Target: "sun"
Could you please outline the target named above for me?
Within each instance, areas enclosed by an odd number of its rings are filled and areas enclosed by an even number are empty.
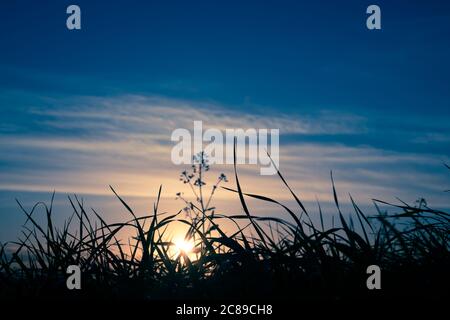
[[[189,255],[193,250],[195,245],[194,244],[193,240],[186,240],[183,238],[178,239],[174,240],[175,247],[178,255],[181,254]]]

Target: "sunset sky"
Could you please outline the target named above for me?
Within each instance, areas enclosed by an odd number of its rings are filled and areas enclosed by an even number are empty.
[[[170,152],[174,144],[169,138],[175,128],[193,129],[193,120],[202,120],[205,126],[213,128],[276,128],[280,130],[280,168],[292,186],[313,210],[316,197],[326,206],[332,199],[330,175],[332,169],[342,202],[348,201],[348,192],[365,207],[374,197],[396,202],[395,196],[410,203],[424,196],[433,207],[449,208],[450,172],[442,164],[450,162],[450,42],[450,3],[442,1],[376,1],[382,12],[382,30],[369,31],[366,27],[366,8],[372,2],[350,1],[327,1],[317,4],[300,1],[122,1],[95,3],[88,1],[17,1],[0,2],[0,241],[11,240],[24,220],[14,199],[18,198],[29,208],[35,201],[49,201],[53,190],[57,191],[56,206],[64,217],[69,212],[67,194],[83,195],[86,202],[111,220],[121,215],[120,203],[112,199],[108,185],[112,185],[142,213],[150,210],[159,186],[163,184],[163,208],[168,211],[178,210],[183,204],[175,201],[175,193],[184,188],[177,178],[184,167],[171,164]],[[245,191],[273,197],[293,204],[277,177],[260,177],[258,167],[245,165],[239,168]],[[66,7],[78,3],[82,13],[82,30],[70,31],[66,28]],[[241,212],[234,195],[221,190],[218,194],[218,206],[235,213]],[[211,183],[221,171],[230,176],[229,186],[233,188],[232,167],[225,165],[212,168]],[[252,203],[254,211],[261,212],[274,209]]]

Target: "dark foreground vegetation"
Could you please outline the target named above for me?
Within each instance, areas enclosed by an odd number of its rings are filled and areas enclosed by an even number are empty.
[[[151,216],[137,216],[126,202],[111,188],[129,216],[129,221],[109,224],[94,210],[86,210],[84,204],[76,197],[69,198],[74,214],[62,227],[54,226],[52,203],[48,205],[41,203],[30,209],[20,206],[26,219],[20,240],[0,245],[0,299],[37,298],[56,299],[77,298],[128,299],[237,299],[241,298],[282,299],[360,299],[377,297],[400,298],[410,297],[439,298],[448,297],[450,261],[449,246],[450,213],[429,208],[424,200],[411,206],[405,203],[395,205],[375,200],[376,215],[366,216],[351,198],[354,210],[350,217],[341,212],[338,198],[331,178],[336,206],[335,225],[326,228],[320,208],[313,214],[308,211],[279,172],[279,177],[298,205],[294,210],[269,197],[244,193],[235,167],[235,188],[223,188],[238,195],[242,208],[242,215],[232,217],[217,213],[210,203],[215,193],[227,179],[223,174],[206,194],[204,174],[210,169],[204,156],[200,154],[190,172],[183,172],[180,179],[189,187],[195,200],[191,201],[181,193],[177,195],[186,207],[175,214],[163,214],[158,211],[160,190]],[[174,253],[174,245],[165,233],[172,223],[181,223],[189,227],[185,237],[196,243],[192,254]],[[250,198],[278,205],[287,215],[268,218],[254,216],[245,203]],[[374,264],[380,266],[382,273],[382,290],[368,290],[366,286],[366,267]],[[82,273],[82,290],[70,290],[66,288],[66,270],[69,265],[80,265]],[[41,206],[45,208],[47,223],[43,225],[36,223],[35,210]],[[135,236],[130,239],[120,239],[119,234],[125,229],[132,229]],[[226,220],[233,223],[236,230],[222,230],[221,225]]]

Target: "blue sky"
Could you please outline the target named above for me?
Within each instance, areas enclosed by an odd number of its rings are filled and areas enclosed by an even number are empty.
[[[113,184],[130,197],[145,197],[155,192],[161,182],[167,186],[166,196],[170,200],[177,188],[177,172],[182,169],[169,164],[170,132],[177,127],[190,128],[193,120],[203,120],[208,126],[281,128],[280,166],[300,193],[310,202],[317,196],[324,202],[330,200],[329,171],[333,170],[344,196],[349,191],[363,203],[369,203],[372,197],[394,199],[395,195],[410,202],[423,196],[439,207],[448,207],[449,176],[443,165],[450,158],[450,79],[450,3],[443,1],[376,1],[382,12],[382,30],[370,31],[365,28],[367,1],[193,1],[18,1],[0,3],[0,218],[4,226],[19,226],[14,197],[33,203],[56,188],[63,208],[65,193],[83,194],[100,206],[107,206],[108,184]],[[243,168],[243,178],[251,191],[285,196],[272,179],[255,176],[251,168]],[[66,7],[74,2],[82,8],[82,31],[66,30]]]

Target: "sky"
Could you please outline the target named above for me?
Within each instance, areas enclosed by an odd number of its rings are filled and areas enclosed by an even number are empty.
[[[177,179],[183,168],[170,162],[171,132],[177,128],[193,129],[193,120],[202,120],[205,126],[213,128],[280,128],[280,169],[293,187],[312,209],[317,199],[326,206],[332,202],[330,175],[332,169],[342,202],[348,201],[349,192],[360,204],[369,206],[373,197],[395,202],[397,197],[410,203],[424,196],[433,207],[449,208],[450,175],[443,163],[450,163],[450,79],[450,3],[446,1],[161,1],[16,1],[0,2],[0,241],[12,240],[24,219],[14,199],[19,199],[28,209],[37,201],[49,201],[54,189],[61,220],[69,212],[67,195],[78,194],[110,219],[120,219],[122,212],[107,186],[112,185],[143,213],[151,209],[159,184],[163,185],[164,207],[170,212],[183,205],[173,200],[182,187]],[[292,201],[276,177],[260,176],[254,166],[243,165],[239,169],[246,191],[271,196],[292,205]],[[81,30],[67,30],[66,7],[76,3],[81,9]],[[381,7],[381,30],[368,30],[366,9],[372,3]],[[216,199],[225,211],[236,213],[240,210],[233,196],[222,189]],[[222,171],[231,177],[232,167],[224,165],[212,168],[211,181]],[[251,203],[257,212],[273,213],[275,208]]]

